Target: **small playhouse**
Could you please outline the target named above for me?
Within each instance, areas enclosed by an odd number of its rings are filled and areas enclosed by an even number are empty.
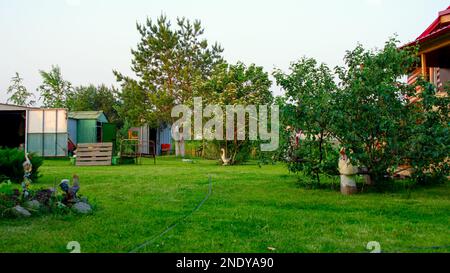
[[[68,112],[68,133],[69,141],[75,145],[89,143],[93,143],[114,142],[116,137],[116,129],[114,124],[109,123],[108,119],[105,114],[101,111],[78,111],[74,112]]]
[[[34,107],[27,107],[8,104],[0,104],[0,119],[2,127],[2,132],[0,135],[0,147],[17,148],[21,148],[30,153],[35,153],[40,156],[47,157],[66,157],[68,152],[67,145],[68,141],[67,122],[67,109],[40,108]]]

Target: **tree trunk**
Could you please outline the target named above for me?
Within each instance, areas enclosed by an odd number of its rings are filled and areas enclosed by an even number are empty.
[[[206,144],[205,139],[202,139],[202,145],[201,154],[201,158],[205,158],[205,154]]]
[[[363,175],[364,183],[365,185],[369,185],[369,186],[374,184],[372,179],[370,175],[369,169],[366,167],[363,167],[359,168],[359,174],[361,174]]]
[[[371,176],[367,174],[365,175],[363,175],[364,181],[365,181],[365,185],[369,185],[370,186],[374,184],[372,178],[371,180]]]
[[[180,145],[179,141],[175,141],[175,155],[178,157],[180,154]]]
[[[351,195],[357,193],[357,189],[355,179],[356,176],[354,175],[347,175],[341,174],[340,177],[341,180],[340,185],[341,193],[344,195]]]
[[[185,156],[185,143],[184,138],[181,138],[181,139],[179,144],[180,156],[184,158]]]
[[[324,140],[323,136],[323,132],[320,133],[319,150],[319,165],[321,165],[323,160],[323,140]],[[320,183],[320,177],[319,172],[320,174],[320,169],[319,169],[316,174],[317,184],[319,187]]]

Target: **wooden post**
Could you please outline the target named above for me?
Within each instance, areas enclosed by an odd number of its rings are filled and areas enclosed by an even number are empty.
[[[422,75],[424,78],[424,79],[428,81],[427,74],[428,76],[427,67],[427,61],[426,56],[425,54],[421,54],[421,58],[422,70]]]

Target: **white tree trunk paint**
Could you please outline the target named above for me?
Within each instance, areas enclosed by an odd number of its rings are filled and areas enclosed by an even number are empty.
[[[180,145],[179,141],[175,141],[175,155],[178,157],[180,154]]]
[[[346,195],[350,195],[356,193],[357,191],[356,183],[355,179],[358,172],[358,168],[353,166],[350,161],[350,159],[346,156],[341,156],[339,160],[338,167],[339,167],[340,177],[341,193]]]

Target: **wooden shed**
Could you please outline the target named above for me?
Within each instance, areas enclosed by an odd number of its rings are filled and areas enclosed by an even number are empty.
[[[101,111],[77,111],[73,112],[68,112],[68,132],[70,141],[74,144],[93,143],[114,142],[116,136],[115,135],[116,132],[114,124],[110,124],[105,114]]]
[[[161,155],[164,149],[168,149],[168,151],[173,149],[172,145],[171,126],[170,124],[161,123],[157,128],[152,127],[147,124],[140,127],[134,127],[129,130],[130,138],[134,138],[139,140],[141,144],[139,153],[140,152],[144,154],[150,153],[149,152],[150,147],[146,144],[150,141],[155,142],[156,150],[156,155]]]

